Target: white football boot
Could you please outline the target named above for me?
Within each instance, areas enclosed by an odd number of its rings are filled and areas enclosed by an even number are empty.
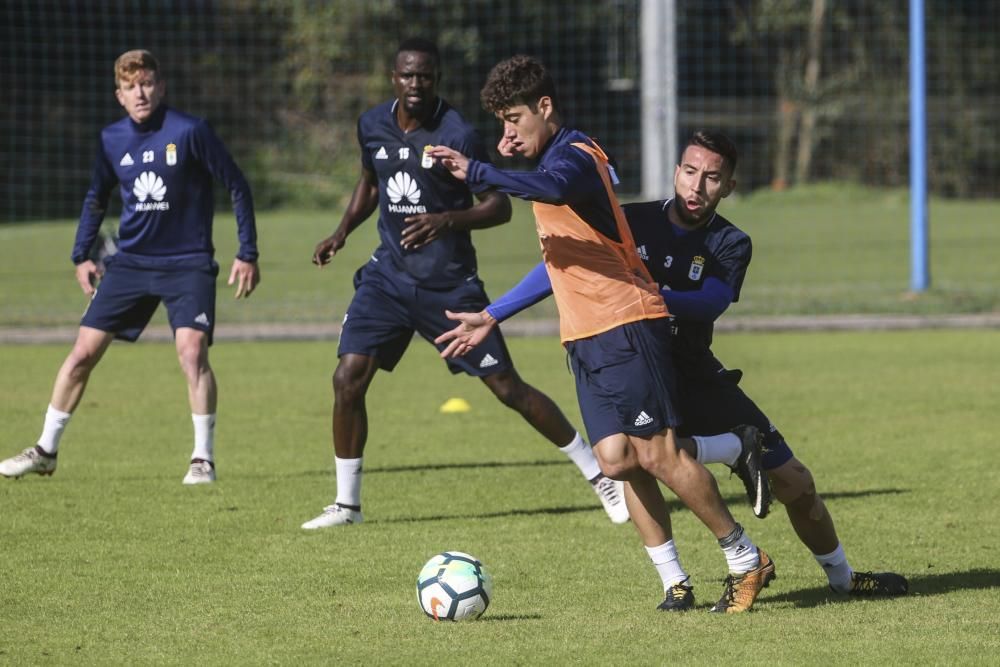
[[[302,524],[301,528],[308,530],[312,530],[337,526],[355,524],[359,524],[363,522],[363,516],[360,511],[351,509],[336,504],[325,507],[322,514],[315,518]]]
[[[182,482],[185,485],[211,484],[217,479],[213,462],[198,459],[191,462],[189,469]]]
[[[13,457],[3,460],[0,464],[0,475],[11,478],[19,478],[29,473],[50,476],[54,473],[57,465],[57,460],[55,456],[45,456],[37,446],[33,446],[26,449]]]
[[[592,487],[599,498],[607,514],[613,523],[620,524],[628,522],[630,518],[624,497],[624,483],[602,475],[592,486]]]

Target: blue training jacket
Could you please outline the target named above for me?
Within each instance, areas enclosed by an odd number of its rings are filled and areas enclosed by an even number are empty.
[[[169,267],[181,261],[213,257],[212,229],[214,210],[213,179],[217,179],[230,193],[238,226],[239,246],[237,257],[245,261],[257,261],[256,230],[252,198],[248,183],[221,141],[204,120],[161,105],[149,120],[139,125],[127,117],[104,128],[101,133],[90,186],[84,202],[72,254],[75,265],[85,261],[105,215],[112,189],[119,184],[123,204],[119,230],[119,256],[134,266]]]

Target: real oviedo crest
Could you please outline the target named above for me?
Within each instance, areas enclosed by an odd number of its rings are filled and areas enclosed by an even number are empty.
[[[688,278],[694,281],[696,281],[700,279],[702,275],[705,263],[705,258],[699,255],[694,257],[690,266],[688,274]]]

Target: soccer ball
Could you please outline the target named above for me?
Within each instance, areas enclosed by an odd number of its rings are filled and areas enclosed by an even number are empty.
[[[418,601],[424,613],[434,620],[460,621],[477,619],[486,611],[492,596],[492,578],[484,570],[480,561],[471,555],[455,551],[447,551],[434,556],[423,567],[418,576],[416,589]]]

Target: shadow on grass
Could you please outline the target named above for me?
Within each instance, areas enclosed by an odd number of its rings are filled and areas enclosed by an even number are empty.
[[[379,466],[365,467],[364,472],[368,474],[399,473],[446,470],[505,468],[531,468],[549,466],[569,466],[572,462],[568,460],[536,460],[534,461],[493,461],[450,463],[434,463],[392,466]],[[826,490],[820,494],[824,499],[840,499],[863,498],[873,496],[911,493],[910,489],[896,488],[882,488],[839,492]],[[687,509],[666,487],[660,484],[672,511]],[[746,502],[746,496],[741,492],[722,495],[727,504]],[[298,472],[294,476],[330,475],[331,471],[327,469]],[[733,483],[739,485],[739,480],[733,475]],[[775,500],[773,508],[777,508],[781,505]],[[726,480],[720,480],[723,485]],[[717,468],[713,466],[710,470]]]
[[[462,513],[415,517],[405,517],[367,521],[366,523],[404,523],[427,522],[455,520],[505,518],[521,516],[559,515],[586,512],[603,511],[599,503],[594,505],[533,508],[529,509],[513,509],[495,512],[479,513]]]
[[[566,466],[572,463],[568,460],[537,460],[535,461],[477,462],[455,463],[435,463],[393,466],[365,467],[364,472],[368,474],[390,473],[468,469],[536,467],[543,466]]]
[[[896,495],[910,493],[911,489],[889,488],[872,489],[853,491],[837,492],[825,491],[818,494],[823,498],[827,500],[832,499],[840,499],[863,498],[871,496],[888,495]]]
[[[930,573],[909,577],[911,594],[924,595],[938,595],[960,590],[980,590],[992,588],[1000,588],[1000,570],[989,568],[975,568],[966,571],[937,573]]]
[[[538,460],[534,461],[511,461],[503,462],[495,461],[452,463],[437,463],[391,466],[373,466],[364,468],[364,474],[400,473],[448,470],[505,468],[532,468],[548,466],[568,466],[573,464],[568,460]],[[265,472],[242,472],[231,474],[225,469],[225,480],[246,479],[274,480],[290,478],[311,477],[333,478],[334,473],[332,469],[325,467],[306,470],[292,470],[286,471],[272,470]],[[173,476],[136,474],[115,477],[115,481],[134,482],[165,481],[173,484]],[[89,475],[85,474],[77,474],[77,479],[87,481],[99,481],[107,484],[108,476],[96,474]]]
[[[365,466],[364,473],[369,474],[404,473],[430,471],[474,469],[507,468],[532,468],[546,466],[567,466],[572,464],[570,460],[536,460],[534,461],[492,461],[449,463],[433,463],[391,466]],[[328,468],[322,468],[278,475],[287,477],[292,476],[296,477],[329,476],[334,473]],[[245,477],[274,477],[274,474],[260,475],[241,475]]]
[[[479,622],[497,622],[512,621],[535,620],[539,620],[543,617],[539,614],[511,614],[491,615],[487,614],[476,620]]]
[[[975,568],[963,571],[916,575],[904,574],[909,581],[909,593],[906,597],[921,597],[933,595],[941,595],[962,590],[985,590],[993,588],[1000,588],[1000,569]],[[772,595],[767,592],[763,592],[754,608],[773,602],[788,602],[799,608],[807,608],[830,604],[848,603],[863,600],[884,600],[888,598],[860,598],[838,595],[825,587],[804,589]]]
[[[826,500],[860,498],[885,495],[894,495],[910,493],[910,489],[888,488],[840,492],[826,492],[819,494]],[[726,504],[731,508],[745,507],[748,503],[746,494],[741,493],[723,493],[722,497]],[[668,499],[667,503],[671,513],[687,511],[687,507],[668,491],[663,490]],[[773,501],[770,512],[766,520],[770,520],[773,517],[780,521],[784,515],[783,507],[778,501]]]
[[[370,523],[405,523],[455,520],[507,518],[521,516],[529,517],[534,516],[569,514],[602,510],[601,506],[595,501],[593,505],[579,506],[581,505],[514,509],[491,512],[471,512],[413,517],[402,517],[368,521]],[[872,489],[863,491],[823,494],[827,498],[862,497],[885,494],[906,493],[906,490],[894,489]],[[741,494],[729,494],[722,496],[729,506],[736,506],[741,503],[746,503],[746,496]],[[687,508],[675,498],[668,501],[668,506],[671,513],[686,512]],[[540,462],[544,465],[550,465],[550,462]],[[554,462],[558,465],[565,465],[561,462]],[[468,467],[463,464],[458,464],[463,467]]]

